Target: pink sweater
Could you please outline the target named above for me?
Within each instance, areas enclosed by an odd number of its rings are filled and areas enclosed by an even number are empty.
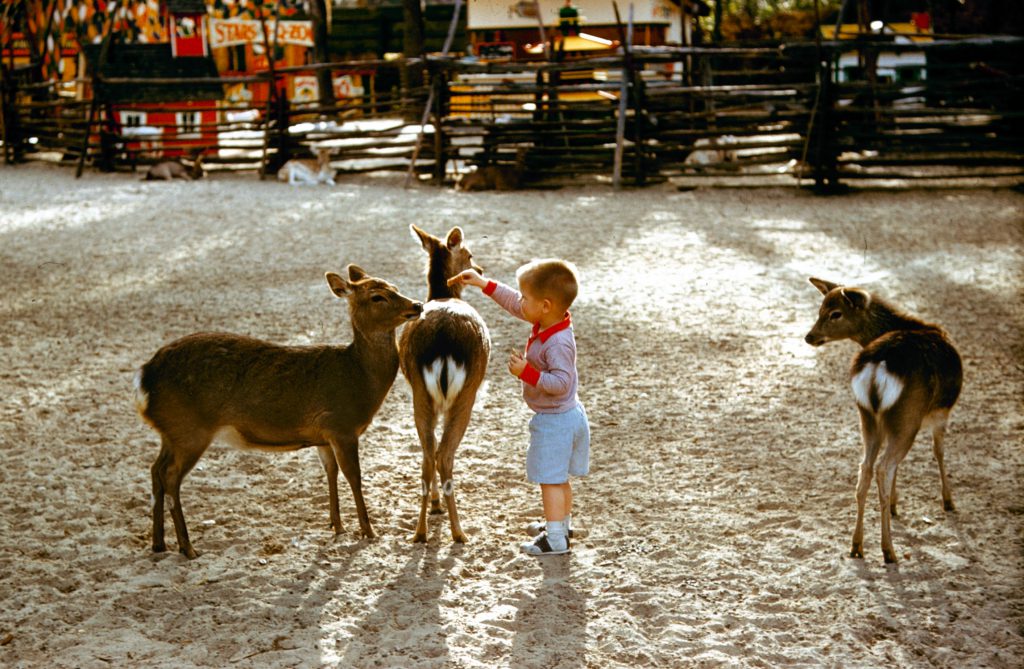
[[[537,413],[563,413],[576,407],[578,403],[577,393],[578,377],[576,366],[576,345],[570,316],[567,311],[565,319],[543,331],[539,331],[539,324],[535,324],[526,346],[526,356],[527,366],[521,374],[523,397],[528,406]],[[513,316],[524,320],[521,305],[521,295],[516,289],[491,280],[482,291]]]

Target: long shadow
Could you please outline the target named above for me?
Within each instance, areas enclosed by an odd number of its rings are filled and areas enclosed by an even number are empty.
[[[516,634],[511,651],[509,667],[583,667],[587,665],[585,649],[587,637],[587,596],[577,588],[572,579],[572,555],[538,558],[543,574],[532,593],[524,592],[520,595],[515,623]]]
[[[374,609],[360,619],[358,632],[352,637],[338,666],[343,667],[365,667],[369,658],[386,666],[404,666],[414,658],[417,666],[446,666],[449,653],[446,630],[440,609],[441,596],[448,579],[448,574],[455,562],[454,558],[438,559],[437,547],[414,547],[412,556],[395,579],[382,586],[382,594],[377,598]],[[401,612],[410,613],[403,619]]]

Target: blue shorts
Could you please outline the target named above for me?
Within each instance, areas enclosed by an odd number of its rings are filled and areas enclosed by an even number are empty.
[[[526,459],[527,478],[531,483],[546,484],[560,484],[568,481],[569,476],[585,476],[589,473],[590,431],[586,412],[581,404],[567,412],[555,414],[537,413],[529,422],[530,442]]]

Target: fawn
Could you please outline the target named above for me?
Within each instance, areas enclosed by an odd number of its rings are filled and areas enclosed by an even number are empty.
[[[330,154],[328,149],[322,148],[317,150],[317,159],[290,159],[277,172],[278,181],[286,182],[290,185],[317,185],[321,183],[333,185],[335,181],[336,171],[330,167]]]
[[[810,281],[824,296],[817,321],[805,338],[808,345],[819,346],[831,341],[852,339],[863,348],[854,358],[850,373],[851,384],[859,413],[864,451],[857,486],[857,518],[852,540],[851,557],[863,558],[863,520],[866,495],[874,472],[880,501],[882,546],[885,562],[894,564],[897,560],[890,533],[891,516],[896,516],[896,475],[920,428],[931,428],[933,440],[933,453],[939,468],[944,509],[951,512],[954,508],[944,462],[943,443],[948,417],[960,394],[962,383],[962,361],[943,329],[902,312],[892,305],[860,288],[846,287],[812,277]],[[877,472],[873,469],[880,449],[882,453]]]
[[[137,409],[146,421],[161,435],[161,449],[151,469],[153,496],[153,551],[164,552],[164,503],[168,505],[175,527],[179,551],[190,559],[199,556],[189,540],[179,493],[181,483],[215,437],[222,437],[239,448],[281,452],[315,446],[327,474],[331,524],[336,535],[343,531],[338,507],[337,476],[339,465],[352,490],[363,537],[374,537],[363,498],[357,439],[368,427],[396,377],[399,365],[395,330],[402,324],[421,316],[423,305],[400,294],[392,284],[369,276],[356,265],[348,265],[348,280],[330,271],[324,275],[333,294],[348,301],[354,341],[346,346],[281,346],[245,336],[225,333],[196,333],[164,345],[135,375]]]
[[[177,159],[165,160],[153,164],[147,170],[142,180],[172,180],[176,178],[191,180],[201,179],[205,174],[202,162],[202,153],[194,153],[191,167]]]
[[[463,230],[454,226],[444,241],[412,225],[411,229],[429,256],[427,275],[428,295],[422,318],[405,326],[400,337],[401,368],[412,389],[415,422],[422,448],[422,490],[420,511],[413,542],[425,542],[427,533],[426,515],[429,498],[432,513],[441,513],[437,478],[445,497],[452,537],[455,542],[465,543],[467,539],[460,525],[455,503],[453,470],[455,454],[469,423],[477,391],[486,373],[490,348],[489,332],[484,321],[472,307],[461,300],[462,284],[449,286],[447,281],[467,268],[483,272],[472,260],[472,253],[463,245]],[[440,443],[436,442],[435,429],[440,416],[445,420]]]
[[[514,165],[498,164],[480,166],[474,171],[463,174],[456,184],[456,190],[467,191],[496,190],[501,191],[516,190],[520,188],[525,170],[525,163],[527,152],[526,148],[520,147],[516,153],[516,159]]]

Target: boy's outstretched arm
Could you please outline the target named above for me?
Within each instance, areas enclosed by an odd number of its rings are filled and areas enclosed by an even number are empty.
[[[472,269],[467,269],[451,278],[446,282],[450,286],[459,283],[466,285],[471,285],[476,286],[482,289],[486,287],[488,282],[476,271]]]

